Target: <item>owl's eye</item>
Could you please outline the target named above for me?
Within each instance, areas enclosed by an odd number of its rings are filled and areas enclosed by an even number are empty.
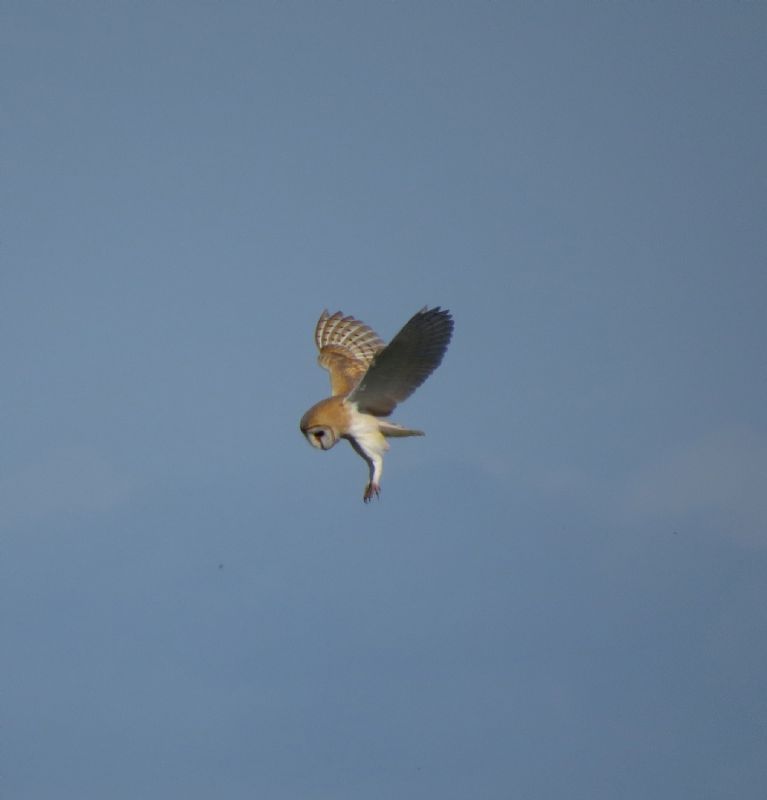
[[[324,450],[330,449],[336,442],[336,437],[332,429],[326,426],[315,426],[304,432],[309,443],[314,447]]]

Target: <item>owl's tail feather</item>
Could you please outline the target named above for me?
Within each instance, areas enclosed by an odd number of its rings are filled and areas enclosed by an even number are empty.
[[[425,433],[419,430],[409,429],[395,423],[389,422],[390,421],[379,420],[379,430],[384,436],[391,437],[423,436]]]

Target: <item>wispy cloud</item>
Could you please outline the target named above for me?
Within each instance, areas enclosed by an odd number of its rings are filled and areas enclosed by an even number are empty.
[[[20,466],[14,471],[0,477],[0,522],[8,523],[13,521],[43,519],[53,514],[83,512],[103,512],[122,502],[129,494],[130,484],[105,458],[92,448],[77,446],[53,451],[39,459]]]
[[[688,516],[708,515],[726,528],[726,533],[751,544],[767,545],[767,442],[754,430],[743,427],[732,427],[715,431],[695,442],[671,447],[654,462],[641,469],[628,482],[622,504],[623,511],[637,515],[665,516],[675,520]]]

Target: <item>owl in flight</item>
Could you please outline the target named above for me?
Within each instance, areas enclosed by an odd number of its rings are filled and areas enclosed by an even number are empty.
[[[305,413],[300,422],[301,431],[311,445],[322,450],[329,450],[341,439],[347,439],[353,448],[369,465],[369,480],[362,499],[366,502],[379,495],[384,453],[389,448],[387,437],[422,436],[424,432],[406,428],[385,419],[399,403],[408,398],[441,363],[452,335],[453,320],[449,311],[436,308],[417,311],[387,346],[372,329],[357,319],[338,312],[331,315],[325,310],[320,317],[315,330],[315,339],[319,352],[318,363],[329,371],[332,396],[316,404]]]

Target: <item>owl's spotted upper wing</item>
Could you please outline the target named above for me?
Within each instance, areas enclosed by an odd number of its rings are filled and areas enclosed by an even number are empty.
[[[452,336],[453,322],[450,312],[437,307],[432,309],[425,308],[414,315],[387,346],[376,355],[371,365],[349,397],[349,401],[355,401],[360,411],[380,416],[389,415],[397,404],[411,395],[440,364]]]
[[[332,395],[344,395],[349,393],[359,382],[368,369],[376,354],[384,348],[384,343],[371,328],[353,317],[337,312],[331,315],[325,310],[320,317],[315,330],[315,340],[319,351],[318,362],[330,372],[331,389]]]

